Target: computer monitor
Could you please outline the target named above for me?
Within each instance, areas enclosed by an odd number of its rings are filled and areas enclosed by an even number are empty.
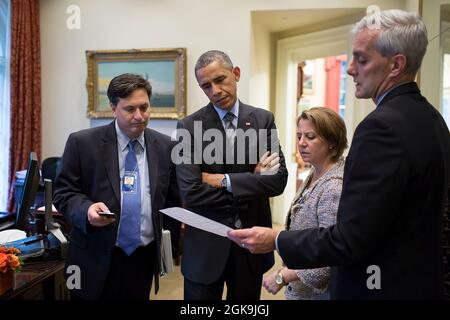
[[[37,154],[35,152],[31,152],[26,175],[23,187],[20,204],[19,208],[16,215],[15,228],[23,230],[25,228],[28,214],[30,208],[34,203],[37,190],[38,190],[40,179]]]

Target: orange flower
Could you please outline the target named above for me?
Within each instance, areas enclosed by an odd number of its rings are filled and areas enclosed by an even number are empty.
[[[8,256],[9,267],[12,269],[16,269],[20,267],[21,263],[21,262],[18,256],[12,254]]]
[[[11,254],[17,255],[16,254],[20,253],[20,250],[16,248],[12,247],[9,248]]]
[[[21,266],[23,263],[19,257],[15,254],[17,254],[21,252],[16,248],[10,247],[12,248],[0,247],[0,272],[5,274],[8,270],[12,269],[11,270],[19,271]]]
[[[20,253],[20,250],[16,249],[18,248],[10,247],[6,247],[2,246],[1,248],[0,246],[0,253],[11,254],[16,254]]]
[[[7,254],[3,253],[0,252],[0,272],[5,273],[7,272],[8,268],[8,258]]]

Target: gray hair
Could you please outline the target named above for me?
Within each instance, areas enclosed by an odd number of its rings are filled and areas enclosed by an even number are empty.
[[[407,59],[406,68],[406,72],[415,75],[420,67],[427,48],[428,40],[426,27],[419,15],[401,10],[386,10],[366,16],[359,21],[353,28],[352,33],[355,34],[366,29],[381,29],[376,44],[377,49],[384,57],[391,57],[399,53],[405,55]]]
[[[198,59],[195,66],[195,74],[196,74],[198,70],[205,67],[215,61],[217,61],[221,63],[224,67],[229,69],[233,69],[233,64],[229,56],[225,53],[221,51],[217,50],[211,50],[202,54]]]

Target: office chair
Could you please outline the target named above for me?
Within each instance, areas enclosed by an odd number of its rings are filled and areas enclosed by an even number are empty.
[[[54,184],[54,181],[61,169],[60,165],[61,163],[61,157],[49,157],[44,160],[41,165],[41,172],[42,182],[45,179],[49,179],[52,181],[52,185]],[[62,232],[66,235],[70,232],[71,226],[68,222],[66,222],[62,215],[57,214],[52,217],[61,225]],[[38,222],[38,229],[42,229],[44,228],[43,224],[42,226],[39,224],[44,222],[43,216],[43,212],[39,212],[37,216],[42,215],[41,218],[42,221]],[[52,195],[54,191],[53,186],[52,188]],[[40,204],[44,206],[44,203]]]
[[[42,179],[49,179],[53,182],[54,181],[57,174],[59,173],[60,167],[61,158],[59,157],[49,157],[44,160],[41,165],[41,173]]]

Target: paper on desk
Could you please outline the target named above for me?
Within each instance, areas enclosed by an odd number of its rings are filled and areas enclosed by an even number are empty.
[[[38,211],[45,212],[45,206],[41,206],[43,207],[40,207],[36,210]],[[52,212],[56,213],[58,212],[54,205],[52,203]]]
[[[0,231],[0,245],[6,244],[6,243],[24,239],[26,238],[26,232],[16,229],[10,229],[8,230]]]
[[[178,207],[173,207],[160,210],[163,213],[190,226],[216,234],[221,236],[226,237],[228,231],[232,230],[232,228],[220,223],[197,214],[188,210]]]

